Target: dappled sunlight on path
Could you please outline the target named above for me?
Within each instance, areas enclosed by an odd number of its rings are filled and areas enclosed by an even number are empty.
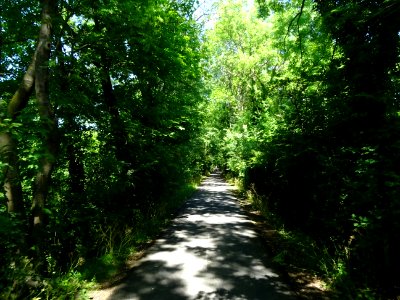
[[[251,222],[240,209],[232,192],[232,188],[214,173],[202,183],[198,191],[186,204],[182,212],[174,221],[171,226],[166,232],[148,251],[147,255],[141,259],[126,280],[121,284],[113,288],[111,295],[106,299],[249,299],[295,299],[289,288],[269,266],[268,259],[252,227]]]

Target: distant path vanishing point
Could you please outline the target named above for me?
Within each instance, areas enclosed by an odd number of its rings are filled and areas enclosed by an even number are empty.
[[[132,270],[123,282],[112,288],[101,297],[95,299],[120,300],[124,299],[161,300],[217,299],[222,300],[249,299],[253,300],[296,299],[295,295],[271,267],[270,259],[253,229],[250,221],[240,207],[232,191],[233,187],[224,182],[218,174],[211,174],[202,184],[192,198],[188,200],[179,216],[173,221],[171,226],[155,244],[147,250],[147,253]]]

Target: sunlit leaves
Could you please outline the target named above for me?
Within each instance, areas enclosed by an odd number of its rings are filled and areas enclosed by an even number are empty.
[[[59,121],[59,152],[46,208],[48,221],[45,240],[58,236],[45,245],[44,264],[48,264],[48,270],[68,268],[69,260],[99,251],[97,242],[87,235],[96,231],[97,225],[108,226],[108,220],[133,227],[144,217],[151,218],[158,213],[158,205],[177,190],[181,184],[189,183],[207,168],[204,158],[204,141],[201,130],[204,93],[200,60],[204,55],[200,46],[199,27],[192,18],[195,1],[115,1],[57,1],[59,12],[53,25],[54,39],[49,67],[51,72],[50,97]],[[0,78],[2,116],[6,117],[7,104],[18,84],[17,80],[29,64],[37,38],[37,26],[40,20],[40,1],[5,1],[0,12],[0,39],[1,45]],[[25,109],[16,116],[16,120],[3,120],[1,131],[13,133],[18,144],[18,160],[23,188],[25,206],[29,209],[35,171],[39,169],[38,162],[46,156],[41,139],[48,134],[41,128],[34,101],[30,101]],[[69,248],[68,259],[61,255],[60,248]]]
[[[322,30],[320,18],[313,10],[311,2],[293,1],[276,3],[270,7],[274,12],[263,19],[258,18],[256,9],[252,4],[245,1],[232,1],[219,4],[219,17],[213,30],[208,32],[208,49],[211,53],[209,63],[212,88],[212,107],[221,109],[221,106],[213,106],[213,103],[226,103],[225,112],[220,110],[221,116],[228,114],[230,118],[225,118],[232,130],[242,131],[243,126],[247,126],[249,138],[240,138],[243,144],[239,146],[232,138],[227,138],[237,150],[236,156],[252,163],[258,160],[251,153],[259,153],[258,147],[273,137],[275,130],[291,127],[295,130],[314,130],[315,125],[322,126],[321,119],[313,118],[313,111],[319,110],[319,114],[324,110],[321,97],[322,78],[333,54],[333,43],[327,34]],[[233,159],[234,153],[227,148],[229,155]],[[229,142],[225,141],[223,148],[229,147]]]

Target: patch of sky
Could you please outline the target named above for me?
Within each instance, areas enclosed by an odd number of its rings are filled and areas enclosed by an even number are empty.
[[[203,26],[204,30],[205,30],[213,28],[215,23],[217,19],[217,5],[218,1],[216,0],[200,0],[197,8],[194,13],[194,17],[197,22]]]
[[[202,25],[204,30],[208,30],[213,28],[218,19],[218,7],[228,1],[208,0],[200,0],[197,9],[195,10],[194,17],[199,24]],[[249,12],[253,9],[255,4],[254,0],[241,0],[237,1],[237,0],[232,2],[234,2],[242,4],[245,11]]]

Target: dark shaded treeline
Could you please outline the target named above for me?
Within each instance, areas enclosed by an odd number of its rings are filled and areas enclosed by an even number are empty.
[[[399,193],[400,166],[399,95],[399,58],[400,4],[396,1],[259,1],[258,14],[265,23],[245,11],[239,1],[220,6],[220,19],[209,36],[214,44],[209,46],[216,59],[209,64],[214,75],[211,80],[216,100],[212,109],[219,112],[218,117],[209,123],[212,128],[228,128],[214,133],[210,149],[216,152],[215,159],[230,174],[241,179],[245,187],[261,204],[265,210],[281,219],[287,229],[303,232],[312,237],[318,248],[323,250],[328,262],[321,260],[318,272],[328,277],[332,286],[339,288],[344,294],[340,297],[357,298],[389,298],[399,294],[400,278],[397,271],[400,266],[399,253],[400,202]]]

